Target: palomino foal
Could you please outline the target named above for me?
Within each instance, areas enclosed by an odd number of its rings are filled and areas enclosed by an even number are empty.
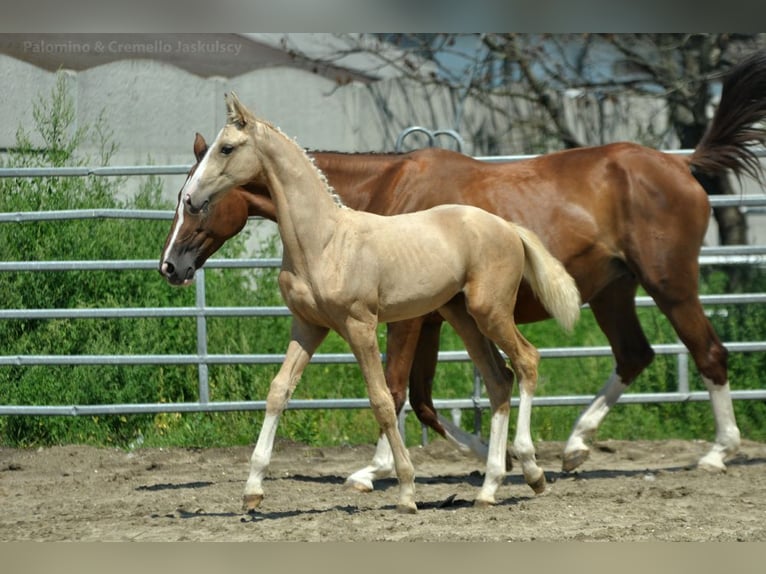
[[[212,205],[234,186],[257,180],[267,187],[275,208],[284,253],[278,282],[284,299],[293,314],[291,337],[283,364],[270,386],[264,422],[252,458],[244,495],[245,509],[257,508],[263,498],[262,481],[271,456],[278,420],[313,353],[331,329],[337,331],[349,344],[362,370],[374,415],[391,446],[400,489],[397,510],[415,513],[414,470],[398,429],[393,399],[386,386],[376,335],[377,323],[410,319],[437,309],[457,331],[485,380],[492,414],[486,477],[476,501],[479,505],[493,503],[495,493],[504,476],[512,377],[492,340],[506,353],[521,385],[515,446],[526,482],[539,493],[546,486],[543,471],[536,463],[529,425],[532,397],[536,386],[539,352],[519,333],[512,316],[521,279],[526,277],[541,302],[563,327],[570,329],[579,316],[580,296],[573,279],[532,233],[476,207],[449,205],[409,214],[386,217],[344,208],[303,150],[273,126],[255,117],[232,93],[226,97],[228,121],[181,192],[186,209],[195,212]]]

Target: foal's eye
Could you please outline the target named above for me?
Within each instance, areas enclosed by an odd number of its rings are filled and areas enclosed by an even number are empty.
[[[223,145],[220,150],[223,155],[227,155],[231,154],[234,149],[234,146],[230,145]]]

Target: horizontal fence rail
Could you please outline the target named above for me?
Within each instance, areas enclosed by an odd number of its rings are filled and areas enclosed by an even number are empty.
[[[286,317],[291,314],[285,306],[259,307],[210,307],[205,303],[205,274],[202,268],[196,273],[196,306],[178,307],[32,309],[0,309],[0,320],[89,319],[188,317],[197,319],[197,348],[195,353],[159,355],[0,355],[0,367],[46,365],[197,365],[199,380],[199,397],[197,402],[82,405],[0,405],[0,415],[84,416],[88,415],[242,411],[265,410],[265,401],[209,401],[207,366],[229,364],[280,364],[284,358],[284,354],[207,354],[206,319],[214,317]],[[153,166],[34,168],[0,169],[0,178],[168,175],[185,175],[191,165]],[[88,209],[36,212],[0,213],[0,224],[21,224],[29,222],[88,219],[172,220],[174,213],[168,210]],[[158,260],[109,260],[89,261],[73,260],[69,261],[0,261],[0,272],[52,272],[120,270],[157,270]],[[628,393],[620,397],[620,403],[665,403],[707,401],[707,392],[690,392],[688,384],[688,352],[681,343],[652,345],[656,354],[678,356],[678,391],[661,393]],[[766,245],[702,247],[700,265],[766,265]],[[287,407],[293,409],[316,409],[369,408],[368,398],[344,398],[313,400],[292,399]],[[612,356],[609,346],[539,348],[543,359]],[[205,268],[231,269],[240,268],[275,268],[281,265],[280,258],[250,258],[228,259],[213,258],[207,261]],[[489,400],[481,396],[481,386],[477,379],[472,396],[462,399],[433,399],[436,409],[488,409]],[[766,302],[766,293],[705,295],[700,297],[703,305],[714,306]],[[733,195],[710,197],[712,207],[734,206],[744,208],[766,206],[766,195]],[[587,405],[594,395],[535,396],[534,406]],[[315,354],[312,364],[351,364],[356,362],[351,353]],[[724,343],[731,353],[766,352],[766,341]],[[732,398],[738,400],[766,400],[766,389],[732,391]],[[438,356],[439,362],[469,362],[466,351],[441,351]],[[535,156],[495,156],[476,158],[488,162],[516,161]],[[637,306],[650,307],[655,305],[650,297],[636,297]],[[757,149],[756,155],[766,158],[766,150]],[[689,154],[692,150],[677,150],[670,153]],[[510,401],[515,407],[519,400],[514,397]]]

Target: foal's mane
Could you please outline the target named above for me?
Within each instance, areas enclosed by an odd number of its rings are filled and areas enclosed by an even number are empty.
[[[327,192],[328,192],[336,205],[341,208],[347,208],[341,198],[330,184],[322,170],[318,168],[313,157],[310,156],[305,148],[299,145],[297,141],[283,132],[279,127],[268,121],[257,117],[256,120],[286,140],[290,144],[300,151],[303,156],[315,171]]]

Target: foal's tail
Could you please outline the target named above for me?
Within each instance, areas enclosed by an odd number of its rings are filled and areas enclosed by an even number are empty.
[[[749,146],[756,144],[766,145],[766,129],[755,125],[766,119],[766,51],[762,50],[751,55],[730,70],[723,82],[721,98],[718,107],[712,120],[696,149],[688,159],[689,164],[708,174],[731,170],[738,176],[744,173],[752,177],[760,183],[764,184],[764,173],[758,157]]]
[[[524,246],[525,254],[525,264],[524,275],[538,299],[554,319],[567,331],[571,331],[579,317],[581,300],[579,291],[574,280],[564,267],[562,263],[552,256],[542,243],[536,234],[525,228],[513,225]]]

